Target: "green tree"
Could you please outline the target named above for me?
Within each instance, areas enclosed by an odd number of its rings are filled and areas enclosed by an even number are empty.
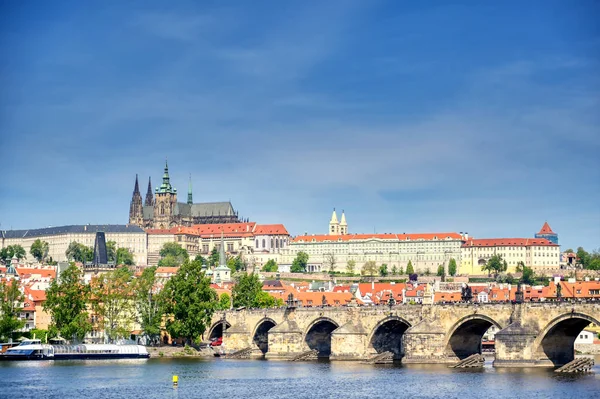
[[[363,266],[361,271],[364,276],[366,276],[373,277],[377,275],[379,270],[378,269],[375,261],[367,261]]]
[[[161,260],[168,258],[168,260],[164,261],[162,265],[159,262],[159,266],[179,266],[190,258],[188,252],[177,243],[175,242],[168,242],[163,245],[160,251]]]
[[[141,276],[134,281],[133,289],[138,321],[142,329],[152,343],[159,343],[160,339],[160,330],[163,314],[159,293],[159,288],[156,281],[156,267],[149,267],[144,269]]]
[[[398,269],[396,265],[394,265],[391,270],[391,274],[395,276],[396,275],[398,275]]]
[[[108,261],[110,262],[114,262],[119,265],[118,261],[117,250],[116,242],[111,240],[106,242],[106,246]]]
[[[6,340],[11,339],[14,332],[22,328],[26,323],[19,318],[19,315],[22,310],[20,304],[24,301],[24,297],[21,292],[18,280],[13,279],[9,281],[5,280],[0,280],[0,338]]]
[[[77,242],[73,240],[69,245],[65,253],[68,260],[71,261],[79,262],[83,263],[88,262],[93,260],[93,249]]]
[[[186,260],[175,275],[165,284],[161,297],[165,307],[165,312],[167,316],[166,329],[172,337],[183,337],[188,343],[198,342],[209,325],[213,314],[218,304],[216,291],[210,287],[211,282],[209,278],[205,276],[202,270],[202,264],[198,261],[192,261]]]
[[[231,296],[226,293],[222,293],[219,299],[218,309],[221,310],[226,310],[230,309],[231,305]]]
[[[23,247],[18,244],[10,245],[0,250],[0,258],[4,264],[9,264],[14,256],[16,256],[18,260],[25,259],[26,253]]]
[[[448,274],[451,276],[455,276],[457,272],[457,264],[455,259],[453,258],[451,258],[449,262],[448,269]]]
[[[275,298],[268,293],[264,291],[260,291],[257,295],[255,302],[255,307],[260,308],[268,308],[279,307],[283,306],[284,302],[281,298]]]
[[[203,255],[197,254],[194,260],[199,262],[203,265],[208,265],[207,260],[207,259],[202,256]]]
[[[291,272],[294,273],[305,273],[306,271],[307,266],[309,258],[309,255],[305,252],[301,251],[297,253],[296,257],[293,261],[291,267]]]
[[[250,274],[246,273],[241,273],[238,280],[232,290],[233,304],[234,308],[243,307],[251,308],[258,307],[257,298],[260,292],[262,292],[262,285],[257,274],[253,273]]]
[[[525,266],[523,266],[522,271],[521,283],[532,285],[534,282],[535,278],[535,274],[532,268]]]
[[[524,268],[526,267],[523,261],[518,261],[516,267],[516,272],[519,273],[523,272]]]
[[[269,259],[262,268],[261,271],[266,272],[277,272],[278,270],[278,266],[274,259]]]
[[[46,300],[43,305],[44,310],[50,314],[53,326],[57,329],[61,336],[67,339],[83,339],[86,333],[91,330],[92,326],[88,319],[87,305],[89,298],[90,290],[89,286],[83,283],[83,272],[73,264],[68,267],[61,274],[50,283],[49,287],[46,291]]]
[[[589,262],[587,266],[587,269],[592,270],[600,270],[600,249],[597,249],[590,254],[590,257]]]
[[[129,266],[134,265],[134,258],[132,252],[127,248],[122,247],[117,249],[116,254],[116,264],[119,265],[125,265]]]
[[[346,269],[348,273],[353,275],[355,271],[356,264],[355,260],[351,260],[353,259],[349,260],[348,260],[347,264]]]
[[[383,277],[387,276],[388,274],[388,268],[387,264],[382,264],[379,268],[379,275]]]
[[[92,303],[92,308],[98,317],[99,323],[103,328],[108,338],[111,342],[118,338],[128,337],[132,327],[132,323],[134,315],[134,308],[135,304],[132,300],[132,275],[130,271],[127,267],[123,267],[100,275],[91,283]]]
[[[398,275],[404,275],[405,273],[404,269],[401,265],[398,272]]]
[[[219,252],[215,246],[212,250],[209,257],[209,266],[218,266],[219,264],[219,256],[220,258]]]
[[[445,277],[445,269],[443,265],[439,265],[437,271],[437,276],[441,277]]]
[[[227,261],[227,265],[231,270],[231,274],[232,274],[238,271],[242,270],[243,266],[244,266],[240,256],[236,256],[234,257],[230,257]]]
[[[568,253],[574,253],[573,249],[571,248],[567,249],[563,252]]]
[[[414,270],[411,259],[410,261],[409,259],[408,265],[407,263],[406,274],[409,275],[414,274]]]
[[[425,270],[424,274],[427,276],[430,276],[431,274],[430,268],[428,266]]]
[[[32,244],[30,249],[30,253],[37,261],[41,263],[47,258],[49,251],[49,246],[48,242],[37,239]]]
[[[589,252],[585,251],[583,247],[578,247],[576,252],[578,265],[579,264],[582,268],[586,268],[589,262],[590,257]]]
[[[167,267],[176,267],[180,266],[181,263],[180,263],[179,259],[171,255],[167,255],[159,260],[158,265],[158,266]]]
[[[486,271],[490,274],[494,274],[494,278],[497,278],[499,274],[507,270],[507,265],[506,261],[504,261],[500,255],[493,255],[487,262],[486,264],[482,266],[482,271]]]

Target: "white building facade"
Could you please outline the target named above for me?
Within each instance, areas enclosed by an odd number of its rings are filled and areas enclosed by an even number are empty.
[[[58,262],[67,261],[66,250],[71,242],[76,242],[93,248],[96,232],[105,232],[106,241],[115,241],[117,248],[128,248],[134,256],[134,262],[138,265],[146,265],[147,259],[147,239],[146,232],[138,226],[132,225],[72,225],[28,230],[14,230],[0,231],[0,248],[18,244],[22,246],[26,252],[25,262],[36,262],[30,252],[31,245],[38,239],[49,243],[49,257]]]

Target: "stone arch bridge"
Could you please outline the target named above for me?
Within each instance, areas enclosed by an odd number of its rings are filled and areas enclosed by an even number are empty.
[[[288,359],[310,350],[317,350],[319,357],[327,357],[333,360],[364,360],[384,352],[394,352],[394,358],[405,363],[451,363],[481,352],[482,336],[492,325],[499,329],[495,336],[496,357],[494,363],[496,367],[553,366],[564,365],[574,359],[574,341],[578,334],[590,323],[600,324],[600,303],[547,302],[549,303],[495,304],[397,305],[393,307],[288,308],[215,312],[208,332],[209,338],[223,336],[224,350],[228,353],[250,348],[253,356],[271,359]]]

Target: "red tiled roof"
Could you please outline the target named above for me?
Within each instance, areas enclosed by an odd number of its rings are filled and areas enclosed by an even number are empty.
[[[448,237],[451,239],[459,240],[462,238],[460,234],[456,233],[425,233],[421,234],[358,234],[336,235],[308,235],[298,236],[293,239],[293,242],[320,242],[355,241],[353,240],[362,241],[371,239],[401,241],[412,241],[425,240],[429,241],[434,240],[444,240]]]
[[[178,272],[179,268],[180,267],[158,267],[155,273],[158,274],[174,274]]]
[[[29,275],[39,275],[42,277],[55,278],[56,276],[56,271],[57,270],[53,269],[31,268],[17,267],[15,269],[20,276]]]
[[[540,238],[493,238],[489,239],[469,239],[461,246],[466,247],[483,247],[506,246],[553,246],[557,247],[558,245],[553,243],[546,239]]]
[[[541,229],[538,233],[539,234],[555,234],[552,230],[548,223],[546,221]]]
[[[235,223],[213,224],[202,224],[192,226],[197,230],[200,235],[220,235],[222,231],[224,234],[233,233],[251,233],[253,230],[256,223],[254,222],[250,222],[246,223]]]
[[[270,224],[268,225],[256,225],[254,231],[254,235],[290,235],[286,229],[283,224]]]

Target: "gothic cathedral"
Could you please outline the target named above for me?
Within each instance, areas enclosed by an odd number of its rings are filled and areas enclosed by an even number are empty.
[[[137,225],[143,228],[162,229],[167,229],[177,226],[190,226],[196,224],[229,223],[239,223],[238,213],[234,210],[230,202],[193,203],[191,177],[188,189],[187,202],[177,202],[177,189],[171,186],[168,169],[168,165],[166,162],[161,186],[156,188],[153,196],[150,177],[144,204],[139,190],[138,175],[136,179],[132,199],[130,204],[129,223]]]

